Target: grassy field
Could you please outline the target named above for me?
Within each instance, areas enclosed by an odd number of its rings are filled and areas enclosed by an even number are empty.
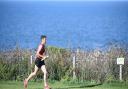
[[[128,85],[123,83],[116,83],[106,84],[108,83],[102,84],[85,84],[87,83],[83,84],[64,84],[60,82],[56,82],[54,83],[50,83],[50,85],[52,88],[53,89],[128,89]],[[0,89],[23,89],[23,82],[9,81],[0,81]],[[43,83],[41,82],[29,82],[29,84],[28,89],[43,89]]]

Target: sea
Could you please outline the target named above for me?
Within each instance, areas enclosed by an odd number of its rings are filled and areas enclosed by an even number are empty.
[[[63,48],[77,48],[88,49],[103,48],[110,43],[118,42],[119,43],[128,44],[128,2],[126,1],[93,1],[39,1],[0,1],[0,49],[8,49],[16,47],[17,45],[22,48],[26,48],[33,49],[37,48],[40,43],[40,36],[42,35],[46,35],[47,37],[47,46],[53,46]]]

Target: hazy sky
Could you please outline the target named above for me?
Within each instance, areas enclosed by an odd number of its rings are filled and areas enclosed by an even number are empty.
[[[1,1],[128,1],[128,0],[0,0]]]

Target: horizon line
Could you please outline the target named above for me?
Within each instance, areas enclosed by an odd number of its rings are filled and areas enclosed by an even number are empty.
[[[128,0],[0,0],[0,2],[12,2],[10,1],[14,2],[12,1],[21,2],[23,1],[24,2],[34,2],[32,1],[37,2],[39,1],[44,2],[127,2]]]

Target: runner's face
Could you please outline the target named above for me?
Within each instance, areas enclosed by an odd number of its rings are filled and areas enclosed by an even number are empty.
[[[46,44],[46,38],[43,38],[42,41],[43,44]]]

